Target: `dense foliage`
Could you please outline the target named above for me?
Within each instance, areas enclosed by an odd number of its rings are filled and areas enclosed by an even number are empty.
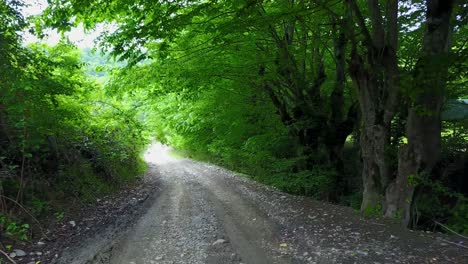
[[[397,219],[405,226],[431,228],[444,224],[457,232],[467,232],[468,207],[466,201],[468,186],[465,175],[468,171],[466,105],[457,99],[467,98],[467,5],[455,0],[366,0],[311,1],[299,0],[264,1],[253,0],[198,1],[50,0],[48,9],[35,22],[36,30],[51,27],[65,31],[80,23],[90,30],[100,23],[111,23],[117,30],[102,33],[101,48],[123,62],[106,77],[104,92],[75,69],[71,71],[67,56],[47,57],[49,53],[60,51],[60,46],[46,52],[40,47],[26,49],[19,47],[17,39],[12,41],[17,50],[2,52],[2,56],[27,52],[48,62],[33,67],[32,76],[43,67],[54,69],[41,82],[49,78],[56,88],[40,94],[49,105],[40,109],[58,115],[55,126],[67,131],[66,149],[80,149],[79,154],[90,159],[96,153],[111,161],[107,168],[93,158],[91,165],[108,175],[121,175],[118,171],[108,172],[122,164],[115,157],[132,159],[142,143],[139,133],[142,129],[134,117],[144,120],[153,135],[188,155],[222,164],[287,191],[355,207],[367,215],[377,215]],[[18,143],[15,156],[14,161],[28,160],[26,154],[35,151]],[[21,137],[32,138],[23,127],[32,124],[21,126],[10,124]],[[11,19],[7,27],[14,31],[22,22],[21,18]],[[58,109],[68,110],[78,108],[68,120]],[[79,131],[91,144],[76,140],[77,135],[68,131]],[[29,75],[9,75],[13,84]],[[80,121],[93,116],[94,129]],[[90,146],[94,151],[82,152],[82,146]],[[17,111],[16,118],[25,117],[25,112]],[[108,122],[110,114],[120,117]],[[69,142],[76,142],[75,148],[69,148]],[[109,143],[118,145],[107,149]],[[16,114],[4,112],[6,117]]]
[[[463,113],[442,126],[441,111],[446,118],[451,112],[442,107],[445,100],[466,97],[466,5],[453,1],[354,1],[168,1],[91,1],[67,1],[70,5],[62,5],[62,1],[54,1],[43,17],[45,24],[66,30],[75,23],[83,22],[89,29],[101,22],[116,23],[117,31],[104,33],[102,45],[112,54],[130,62],[129,67],[115,74],[108,88],[113,93],[141,98],[151,102],[147,108],[148,118],[159,139],[195,156],[224,164],[288,191],[360,207],[364,214],[376,214],[398,219],[406,226],[431,225],[441,221],[461,232],[466,232],[463,222],[466,217],[466,181],[460,175],[466,172],[466,132]]]
[[[30,225],[21,223],[33,223],[37,227],[33,217],[38,218],[56,213],[62,217],[71,201],[90,202],[102,195],[110,192],[123,183],[130,181],[142,173],[145,167],[139,155],[146,143],[142,136],[143,126],[136,117],[131,105],[124,102],[113,100],[106,96],[102,86],[86,74],[80,51],[70,44],[62,42],[54,47],[36,44],[25,47],[18,33],[24,27],[23,19],[17,11],[19,3],[15,1],[1,2],[0,45],[1,68],[0,73],[0,233],[8,238],[26,239]]]

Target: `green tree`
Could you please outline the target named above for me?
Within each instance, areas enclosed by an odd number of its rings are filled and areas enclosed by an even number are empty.
[[[260,165],[266,171],[275,171],[279,181],[286,182],[298,179],[295,190],[316,188],[316,178],[332,186],[321,198],[337,200],[345,193],[348,181],[342,152],[347,138],[352,134],[359,147],[362,160],[361,176],[363,189],[361,208],[362,212],[378,212],[390,217],[402,216],[403,223],[408,225],[414,188],[408,184],[413,175],[431,174],[439,161],[441,130],[440,114],[446,93],[457,99],[466,77],[466,41],[461,40],[466,28],[464,17],[466,7],[458,2],[377,0],[314,1],[296,0],[268,1],[147,1],[99,0],[75,1],[54,0],[41,18],[44,25],[66,30],[81,22],[90,30],[99,23],[115,23],[117,30],[103,34],[102,47],[121,60],[128,62],[127,68],[115,72],[107,89],[108,93],[150,102],[147,118],[152,120],[160,138],[180,147],[205,154],[235,167],[254,168],[259,159],[271,161],[276,166]],[[451,50],[448,39],[453,28],[457,47]],[[263,139],[269,136],[282,138],[273,144]],[[433,17],[441,24],[434,25]]]

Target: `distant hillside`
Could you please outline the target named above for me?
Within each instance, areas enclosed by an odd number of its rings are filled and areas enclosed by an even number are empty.
[[[125,66],[125,63],[117,61],[108,54],[103,54],[101,51],[90,48],[81,48],[82,54],[82,60],[85,64],[85,69],[87,69],[87,74],[95,77],[99,79],[107,77],[108,73],[112,68],[121,67]]]

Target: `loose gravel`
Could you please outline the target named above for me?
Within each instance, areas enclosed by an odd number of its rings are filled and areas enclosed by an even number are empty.
[[[359,213],[349,208],[316,201],[310,198],[290,195],[260,184],[240,175],[213,165],[186,159],[170,158],[162,146],[156,144],[151,151],[158,156],[150,165],[150,182],[157,183],[152,185],[152,190],[140,207],[145,212],[136,214],[141,218],[123,213],[111,222],[106,222],[107,228],[98,228],[95,234],[86,238],[85,242],[67,248],[65,253],[56,259],[57,263],[141,264],[198,263],[352,263],[468,263],[467,241],[439,233],[430,233],[405,230],[393,222],[383,219],[379,220],[362,218]],[[119,221],[132,224],[115,224]]]

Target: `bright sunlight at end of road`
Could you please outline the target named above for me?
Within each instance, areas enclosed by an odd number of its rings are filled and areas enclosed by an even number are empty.
[[[159,142],[156,142],[151,145],[145,153],[144,156],[145,161],[149,163],[159,164],[163,164],[171,162],[172,162],[176,159],[173,157],[171,157],[170,152],[172,148]]]

